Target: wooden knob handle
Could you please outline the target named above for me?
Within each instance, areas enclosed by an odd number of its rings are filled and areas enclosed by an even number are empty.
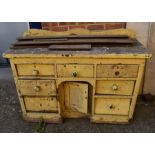
[[[112,87],[113,90],[118,90],[118,87],[115,83]]]
[[[32,75],[38,75],[39,73],[39,71],[37,70],[33,70],[32,73]]]
[[[77,72],[73,72],[72,75],[73,77],[77,77]]]
[[[40,87],[38,86],[34,86],[33,88],[36,92],[40,91]]]

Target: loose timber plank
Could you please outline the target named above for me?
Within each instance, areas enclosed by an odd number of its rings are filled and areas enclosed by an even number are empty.
[[[54,50],[68,50],[66,49],[71,50],[90,50],[91,48],[91,44],[74,44],[76,45],[73,44],[71,45],[53,45],[49,46],[49,48],[47,49]]]
[[[126,35],[70,35],[66,36],[62,35],[63,36],[58,35],[60,36],[41,36],[27,37],[20,37],[16,39],[20,41],[27,40],[42,39],[46,39],[61,38],[130,38]]]
[[[55,40],[51,41],[36,41],[38,42],[32,41],[23,41],[17,42],[11,45],[17,46],[15,45],[36,45],[40,44],[38,45],[47,44],[71,44],[75,43],[73,44],[78,43],[123,43],[121,44],[125,43],[129,43],[128,44],[137,42],[135,40],[127,39],[67,39],[69,40],[61,41],[62,40],[58,41]]]

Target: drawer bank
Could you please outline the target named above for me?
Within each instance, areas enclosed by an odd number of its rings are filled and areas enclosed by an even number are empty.
[[[13,73],[16,86],[24,119],[31,121],[38,121],[43,120],[47,122],[56,123],[62,122],[63,118],[73,118],[86,117],[90,118],[91,122],[102,123],[126,123],[133,118],[133,115],[144,72],[145,64],[146,59],[151,57],[147,52],[147,50],[138,42],[131,46],[111,46],[105,45],[97,47],[93,47],[89,50],[50,50],[47,48],[27,48],[11,49],[4,53],[4,57],[10,59],[11,66]]]

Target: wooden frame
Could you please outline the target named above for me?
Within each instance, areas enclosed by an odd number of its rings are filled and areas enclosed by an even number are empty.
[[[90,117],[92,122],[103,123],[103,122],[108,123],[126,123],[133,118],[133,115],[136,103],[137,98],[142,80],[143,74],[144,74],[145,60],[146,58],[150,58],[150,54],[119,54],[91,55],[84,55],[78,54],[80,55],[65,56],[52,54],[46,55],[48,54],[16,54],[10,55],[12,54],[8,54],[4,56],[11,59],[11,65],[18,94],[24,119],[31,121],[37,121],[42,119],[48,122],[62,122],[62,118],[67,118]],[[31,113],[26,110],[23,98],[20,93],[18,82],[19,79],[27,80],[29,79],[34,80],[38,79],[43,80],[55,80],[56,84],[57,94],[60,85],[64,82],[70,81],[79,82],[85,82],[89,83],[92,87],[91,108],[91,112],[86,115],[76,112],[66,112],[68,111],[63,112],[62,104],[58,98],[58,113],[41,113],[35,112]],[[104,94],[100,95],[95,94],[96,84],[96,80],[102,80],[111,81],[118,80],[123,82],[127,80],[131,81],[135,81],[134,89],[133,94],[129,96],[123,95],[117,96],[113,95],[108,97],[113,98],[129,98],[131,101],[128,115],[115,115],[111,114],[109,115],[105,114],[99,115],[95,114],[94,109],[95,103],[95,99],[100,97],[105,98],[109,96]],[[97,77],[96,74],[97,73],[96,66],[101,64],[119,65],[122,64],[129,65],[133,64],[139,66],[137,77],[132,78],[126,77],[110,77],[112,78],[106,77]],[[93,65],[93,76],[88,78],[84,77],[58,77],[57,70],[57,64],[68,64],[81,65],[85,64],[86,65]],[[18,64],[38,64],[42,65],[43,64],[54,65],[55,75],[53,76],[18,76],[16,65]],[[45,70],[45,75],[46,75],[46,68]],[[61,96],[61,90],[60,93]]]

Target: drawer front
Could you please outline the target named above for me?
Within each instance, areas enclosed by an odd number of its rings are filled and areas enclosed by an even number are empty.
[[[58,107],[57,100],[55,97],[24,97],[24,99],[25,107],[27,111],[42,112],[56,112],[58,111]]]
[[[30,96],[48,96],[55,95],[56,93],[56,88],[55,81],[53,80],[18,80],[18,84],[19,90],[21,95]]]
[[[96,114],[108,114],[123,115],[128,115],[130,104],[130,99],[125,99],[117,98],[113,99],[115,98],[112,99],[108,98],[96,98],[95,101],[95,109],[94,109]]]
[[[69,64],[65,64],[63,65],[57,65],[57,69],[58,77],[94,77],[94,66],[92,65],[75,65]]]
[[[17,63],[16,67],[18,76],[54,76],[55,74],[55,72],[54,65],[38,64],[20,64],[18,65]]]
[[[127,81],[121,80],[123,81],[115,80],[113,81],[109,80],[111,81],[105,80],[99,80],[97,81],[96,82],[96,94],[110,94],[125,95],[132,95],[134,89],[134,85],[135,81]]]
[[[115,78],[119,77],[118,78],[124,77],[128,78],[126,77],[131,78],[136,78],[138,74],[138,70],[139,66],[137,65],[97,65],[97,77],[104,77]]]

